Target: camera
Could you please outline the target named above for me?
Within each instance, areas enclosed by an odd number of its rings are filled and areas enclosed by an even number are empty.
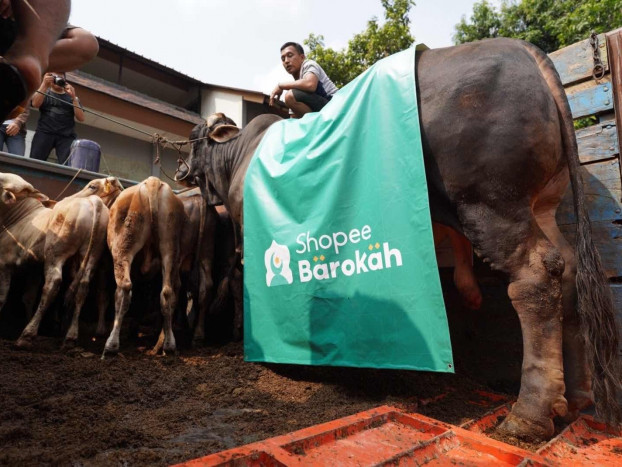
[[[65,87],[67,83],[66,84],[66,80],[63,77],[54,75],[54,84],[61,87]]]

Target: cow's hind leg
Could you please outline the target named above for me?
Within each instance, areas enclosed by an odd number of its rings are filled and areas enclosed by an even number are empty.
[[[160,235],[159,244],[161,258],[162,274],[162,289],[160,295],[160,303],[163,320],[164,342],[162,347],[163,353],[176,351],[176,343],[172,328],[172,319],[177,303],[177,296],[181,284],[179,270],[179,243],[174,236],[179,230],[179,223],[168,225],[162,219],[159,226]]]
[[[114,264],[114,274],[116,283],[115,300],[115,315],[113,324],[113,328],[105,344],[102,359],[109,354],[115,354],[118,352],[120,343],[120,332],[123,319],[130,305],[132,293],[132,283],[130,274],[131,270],[131,266],[135,253],[133,250],[129,255],[117,256],[113,250]]]
[[[544,209],[540,213],[537,205],[534,209],[538,224],[553,244],[559,249],[563,256],[565,265],[562,281],[563,327],[563,355],[566,396],[569,408],[567,417],[568,421],[574,420],[578,415],[580,410],[592,404],[593,400],[591,377],[584,340],[582,336],[576,304],[577,295],[576,284],[576,262],[574,250],[566,240],[559,229],[555,220],[555,212],[551,209]]]
[[[73,303],[73,313],[71,323],[65,337],[64,345],[72,347],[78,339],[79,325],[79,319],[81,311],[88,294],[90,284],[94,274],[97,265],[100,259],[105,239],[100,237],[95,239],[96,246],[86,259],[82,260],[87,262],[79,275],[74,278],[68,292],[66,303]]]
[[[27,348],[31,346],[33,338],[37,335],[40,324],[44,314],[56,297],[60,288],[62,280],[62,274],[63,266],[67,258],[64,256],[57,256],[54,261],[45,264],[44,284],[40,301],[36,311],[33,317],[27,325],[15,345],[19,348]]]
[[[11,270],[4,266],[0,266],[0,312],[5,304],[7,299],[10,288],[11,282]]]
[[[499,431],[524,439],[541,440],[552,436],[554,429],[552,417],[556,415],[566,415],[567,403],[564,397],[564,379],[562,361],[562,323],[561,278],[564,267],[564,261],[558,249],[551,243],[538,226],[529,206],[507,206],[505,213],[511,213],[511,217],[501,215],[482,205],[464,209],[461,215],[466,234],[472,241],[477,253],[495,269],[506,272],[510,279],[508,294],[517,313],[521,324],[524,351],[520,392],[511,412],[499,427]]]

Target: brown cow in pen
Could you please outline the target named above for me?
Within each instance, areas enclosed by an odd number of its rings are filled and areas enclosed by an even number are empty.
[[[105,236],[108,219],[108,211],[101,197],[89,194],[107,196],[121,187],[115,178],[107,179],[100,185],[90,183],[82,192],[56,203],[52,210],[42,205],[49,199],[20,177],[12,174],[0,174],[0,217],[3,227],[0,237],[2,257],[0,264],[0,307],[4,304],[10,286],[11,274],[15,269],[33,262],[43,262],[45,281],[37,310],[17,342],[17,347],[29,347],[37,333],[43,315],[55,298],[61,286],[64,265],[70,266],[72,280],[66,295],[74,305],[73,318],[65,339],[66,344],[74,344],[78,335],[78,322],[81,308],[84,303],[95,267],[105,246]],[[97,186],[105,188],[101,193]]]
[[[179,236],[184,216],[184,209],[182,203],[169,186],[155,177],[150,177],[138,185],[128,188],[120,194],[110,210],[110,222],[108,228],[108,245],[113,257],[115,281],[117,286],[115,294],[115,318],[112,331],[105,345],[104,355],[117,353],[119,349],[119,337],[122,321],[129,307],[132,294],[132,270],[142,276],[154,275],[160,270],[162,274],[162,289],[160,295],[160,303],[163,316],[164,343],[163,348],[164,352],[177,350],[172,329],[172,316],[176,305],[180,282],[179,272],[180,266],[180,247]]]

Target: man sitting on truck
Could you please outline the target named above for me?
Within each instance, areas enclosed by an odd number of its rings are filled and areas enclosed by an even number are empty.
[[[271,94],[269,104],[273,107],[275,100],[279,99],[284,90],[288,91],[285,95],[285,104],[290,110],[290,115],[295,118],[300,118],[306,113],[319,111],[327,104],[338,89],[318,63],[305,57],[303,48],[300,44],[293,42],[287,42],[281,48],[281,60],[286,71],[294,78],[293,82],[278,83]]]

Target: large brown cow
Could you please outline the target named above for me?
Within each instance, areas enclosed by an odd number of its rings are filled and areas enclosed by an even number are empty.
[[[134,271],[141,275],[154,275],[161,270],[162,277],[162,289],[160,295],[160,303],[163,320],[164,339],[163,348],[165,352],[177,350],[172,329],[172,316],[176,305],[180,282],[179,272],[180,250],[179,236],[184,216],[184,211],[182,203],[169,186],[153,176],[144,181],[123,191],[112,206],[108,231],[108,244],[113,257],[115,282],[117,287],[115,294],[115,318],[113,328],[105,344],[104,355],[119,352],[119,335],[123,318],[129,307],[132,294],[132,267],[135,260]]]
[[[523,368],[519,398],[499,430],[522,438],[549,438],[553,433],[553,416],[576,416],[578,410],[591,403],[593,387],[598,414],[613,422],[620,422],[622,414],[614,393],[621,387],[617,332],[611,295],[593,242],[579,174],[578,153],[570,109],[559,77],[550,59],[532,44],[509,39],[496,39],[419,52],[416,58],[419,111],[432,220],[452,228],[471,241],[477,255],[510,278],[508,292],[521,323],[524,347]],[[200,184],[207,197],[220,196],[236,223],[241,226],[243,182],[252,155],[267,128],[279,118],[265,114],[251,121],[242,132],[217,116],[194,131],[194,146],[187,167],[179,167],[177,176]],[[577,259],[555,223],[555,213],[570,179],[578,216]]]

